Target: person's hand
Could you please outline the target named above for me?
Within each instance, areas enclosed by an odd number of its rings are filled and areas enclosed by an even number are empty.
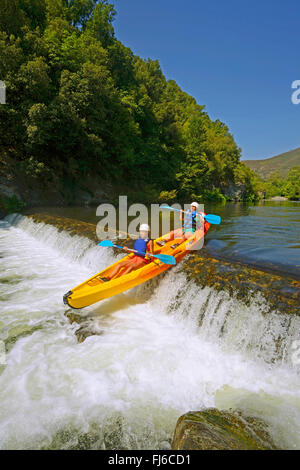
[[[125,251],[129,253],[130,252],[129,248],[125,246],[124,248],[124,252]]]

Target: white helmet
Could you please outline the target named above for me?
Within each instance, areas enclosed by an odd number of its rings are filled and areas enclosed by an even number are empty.
[[[141,224],[140,227],[140,231],[145,231],[149,232],[150,230],[150,228],[148,224]]]
[[[199,206],[200,205],[196,202],[192,202],[191,205],[192,206],[196,207],[197,210]]]

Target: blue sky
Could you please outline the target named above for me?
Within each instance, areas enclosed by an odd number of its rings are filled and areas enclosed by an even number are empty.
[[[293,105],[291,101],[291,85],[294,80],[300,79],[300,2],[293,0],[213,0],[209,1],[195,0],[111,0],[118,12],[114,25],[117,38],[132,50],[136,54],[144,58],[158,59],[167,79],[174,79],[183,90],[195,97],[198,103],[206,105],[206,110],[212,119],[220,119],[228,125],[242,151],[242,159],[267,158],[300,146],[300,105]]]

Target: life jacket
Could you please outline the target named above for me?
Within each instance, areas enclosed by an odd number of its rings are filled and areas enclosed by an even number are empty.
[[[190,211],[189,209],[186,214],[185,214],[183,226],[183,231],[190,231],[194,232],[199,229],[200,229],[200,224],[203,220],[198,218],[199,215],[203,217],[206,215],[204,212]],[[204,220],[204,232],[206,233],[210,226],[210,224]]]
[[[149,238],[144,239],[140,238],[136,240],[134,244],[134,250],[145,253],[147,250],[148,246],[147,246],[150,240]],[[135,255],[140,257],[145,258],[145,254],[143,254],[135,253]]]
[[[211,225],[211,224],[204,219],[204,234],[206,234]],[[198,213],[203,217],[207,214],[203,212],[202,212]]]
[[[184,231],[195,231],[197,227],[197,212],[188,210],[186,214],[185,212],[184,218],[183,227],[182,225]]]

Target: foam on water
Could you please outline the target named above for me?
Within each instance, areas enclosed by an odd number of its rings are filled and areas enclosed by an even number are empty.
[[[238,407],[267,421],[277,445],[288,448],[300,448],[300,378],[290,359],[291,341],[297,337],[300,323],[296,317],[290,319],[278,312],[266,314],[261,299],[255,298],[249,308],[224,293],[217,293],[209,288],[201,289],[192,283],[187,283],[183,274],[173,270],[163,277],[81,311],[82,315],[90,316],[103,334],[89,337],[79,345],[74,333],[78,325],[69,323],[64,314],[66,310],[61,298],[65,292],[115,260],[111,250],[97,247],[87,239],[71,236],[48,225],[38,224],[27,218],[10,216],[0,227],[0,307],[0,338],[7,343],[7,363],[0,376],[0,448],[69,448],[73,447],[106,448],[168,448],[177,418],[184,412],[215,406],[222,408]]]

